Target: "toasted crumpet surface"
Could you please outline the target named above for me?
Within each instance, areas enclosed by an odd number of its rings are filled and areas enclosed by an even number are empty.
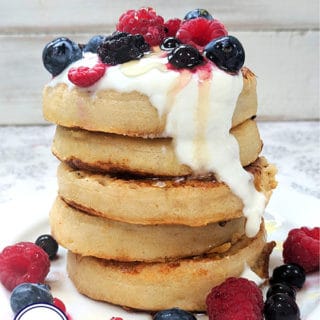
[[[164,225],[166,224],[152,225],[129,224],[87,214],[68,205],[58,196],[50,212],[50,219],[51,231],[55,238],[61,245],[74,252],[82,255],[122,261],[164,261],[184,257],[189,257],[200,254],[225,251],[244,234],[244,229],[245,219],[242,217],[220,223],[213,223],[200,227],[191,227],[183,225]]]
[[[73,128],[80,128],[91,131],[99,131],[124,135],[145,137],[148,136],[163,136],[166,124],[166,113],[160,117],[157,110],[151,103],[148,97],[136,91],[126,92],[118,92],[114,90],[104,90],[94,91],[86,90],[76,87],[69,89],[67,85],[62,82],[52,87],[46,85],[43,91],[43,114],[45,119],[50,122],[61,126]],[[243,82],[243,88],[236,105],[232,121],[232,128],[256,115],[257,109],[256,79],[254,74],[247,68],[242,68]]]
[[[52,147],[52,151],[57,158],[74,166],[80,168],[87,168],[92,171],[103,172],[129,172],[137,174],[157,176],[184,176],[192,174],[192,169],[180,162],[176,155],[173,139],[167,138],[148,139],[140,138],[94,132],[78,129],[71,129],[58,126],[55,135]],[[242,166],[246,166],[255,161],[262,149],[262,144],[256,123],[254,120],[248,120],[231,130],[239,144],[239,148],[240,158]]]
[[[245,236],[235,244],[225,253],[194,257],[187,259],[180,259],[169,262],[148,263],[138,262],[120,262],[112,260],[105,260],[92,257],[84,257],[68,251],[68,257],[67,268],[69,276],[79,291],[93,299],[100,300],[136,309],[156,311],[176,307],[191,311],[206,311],[205,299],[212,287],[219,284],[229,277],[234,276],[240,276],[244,268],[245,263],[251,267],[261,278],[267,278],[269,256],[275,243],[266,243],[263,224],[260,231],[255,238],[250,239]]]
[[[92,173],[88,171],[75,169],[62,162],[59,167],[57,175],[58,179],[59,195],[69,204],[90,214],[128,223],[141,224],[180,224],[192,226],[202,226],[211,223],[242,217],[243,202],[234,195],[226,184],[216,181],[213,176],[203,179],[180,178],[176,179],[150,179],[141,177],[137,179],[130,177],[121,177],[113,175]],[[265,159],[261,157],[245,169],[253,175],[256,189],[263,192],[268,200],[277,184],[275,180],[276,168]]]

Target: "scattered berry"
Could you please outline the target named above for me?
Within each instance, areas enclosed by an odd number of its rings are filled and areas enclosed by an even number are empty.
[[[132,60],[141,58],[144,54],[146,52],[150,51],[150,46],[145,42],[144,38],[140,35],[134,35],[123,32],[116,32],[111,36],[107,37],[104,41],[99,47],[97,51],[101,61],[107,64],[114,65],[123,63]]]
[[[296,290],[290,286],[284,283],[276,283],[269,287],[269,288],[266,294],[266,298],[268,298],[273,295],[279,293],[287,294],[289,296],[294,299],[295,299],[296,295]]]
[[[150,46],[154,46],[159,45],[166,36],[163,17],[159,16],[153,8],[148,7],[146,8],[142,8],[138,10],[129,10],[121,15],[118,23],[116,27],[117,31],[126,32],[132,34],[139,34],[143,36],[145,40]]]
[[[201,64],[203,62],[203,58],[199,51],[195,48],[191,46],[187,45],[179,45],[181,46],[177,47],[169,53],[168,58],[169,63],[178,68],[192,68],[197,65]]]
[[[246,319],[251,320],[262,319],[263,307],[263,299],[262,292],[254,282],[244,278],[237,278],[231,277],[218,286],[214,287],[206,298],[207,312],[210,320],[215,320]]]
[[[21,242],[11,246],[6,247],[0,254],[0,280],[7,289],[11,291],[18,285],[26,282],[37,283],[43,283],[50,269],[50,261],[47,253],[41,248],[35,244],[30,242]]]
[[[60,309],[62,312],[66,313],[66,307],[62,300],[58,299],[60,298],[54,297],[53,300],[53,305]]]
[[[201,50],[211,41],[217,38],[228,35],[227,31],[222,23],[217,20],[209,20],[205,18],[200,17],[194,19],[188,20],[182,23],[179,29],[176,34],[176,36],[182,43],[194,46]]]
[[[15,316],[14,320],[25,320],[29,319],[34,320],[39,319],[44,320],[42,319],[68,320],[72,320],[58,308],[53,305],[46,303],[41,303],[43,302],[39,303],[36,303],[29,305],[24,308]]]
[[[306,272],[310,272],[314,271],[319,270],[320,256],[320,228],[316,227],[312,229],[305,227],[293,229],[289,232],[288,236],[283,245],[283,257],[285,263],[295,263],[303,267]]]
[[[231,72],[238,72],[244,64],[245,56],[244,48],[243,47],[239,40],[232,36],[226,36],[214,40],[209,43],[204,49],[204,55],[210,60],[214,62],[217,66],[223,70]]]
[[[14,288],[10,297],[10,304],[12,309],[15,314],[29,305],[37,303],[44,303],[53,304],[53,298],[50,291],[49,287],[47,285],[34,283],[23,283]]]
[[[182,44],[181,43],[177,38],[173,37],[169,37],[164,39],[160,46],[161,49],[166,51],[170,51]]]
[[[191,313],[178,308],[174,308],[165,310],[159,312],[154,315],[153,320],[196,320],[196,317]]]
[[[61,37],[54,40],[47,44],[43,50],[42,54],[42,58],[44,66],[53,76],[60,74],[65,68],[73,62],[82,58],[82,51],[78,44],[75,43],[69,39],[64,37]]]
[[[181,20],[177,18],[173,18],[175,19],[169,19],[169,20],[165,22],[164,26],[166,35],[166,37],[174,37],[176,34],[181,24]]]
[[[91,68],[82,66],[77,68],[70,68],[68,72],[68,79],[74,84],[80,87],[88,87],[92,85],[98,81],[105,73],[106,69],[106,65],[103,63],[98,63]]]
[[[83,52],[88,52],[97,53],[97,49],[100,44],[104,41],[105,37],[106,36],[99,35],[95,35],[97,36],[93,36],[84,47],[83,50]]]
[[[265,304],[264,310],[265,320],[300,320],[300,312],[295,300],[286,294],[280,293],[276,293],[278,294],[273,295],[269,298],[267,300]]]
[[[50,260],[52,260],[56,257],[58,249],[58,247],[59,247],[57,242],[52,236],[48,234],[45,234],[40,236],[36,239],[35,244],[42,248],[48,255]]]
[[[213,16],[205,9],[195,9],[191,11],[190,11],[185,15],[184,20],[189,20],[201,17],[209,20],[213,20]]]
[[[285,264],[275,268],[273,271],[272,277],[269,279],[270,284],[280,283],[284,283],[290,286],[298,288],[302,288],[305,281],[305,272],[302,267],[296,264]]]

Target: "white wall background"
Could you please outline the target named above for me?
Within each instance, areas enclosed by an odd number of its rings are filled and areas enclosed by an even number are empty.
[[[0,124],[34,124],[43,123],[41,108],[41,91],[44,84],[49,81],[50,76],[43,67],[41,59],[42,50],[46,43],[58,36],[67,36],[80,43],[86,42],[93,34],[107,34],[113,31],[117,20],[121,13],[128,9],[144,6],[152,6],[165,18],[178,17],[182,18],[187,11],[196,8],[205,8],[224,23],[231,34],[237,36],[244,45],[246,52],[246,64],[254,71],[258,78],[259,110],[259,118],[271,120],[294,120],[319,119],[319,0],[224,0],[190,1],[192,0],[156,1],[119,0],[115,1],[99,0],[0,0]]]

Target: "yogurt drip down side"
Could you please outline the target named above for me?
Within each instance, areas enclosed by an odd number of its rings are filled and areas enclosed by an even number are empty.
[[[219,181],[226,183],[234,193],[242,200],[244,205],[243,214],[247,218],[246,229],[247,236],[252,237],[258,233],[266,201],[264,195],[255,189],[252,175],[243,169],[240,162],[238,142],[230,132],[233,115],[237,100],[243,86],[243,80],[241,72],[232,75],[218,68],[212,63],[204,70],[200,67],[194,72],[187,70],[179,71],[166,68],[167,60],[156,54],[152,54],[137,61],[132,61],[121,65],[109,66],[104,76],[95,84],[89,88],[94,100],[96,91],[110,89],[125,92],[137,91],[149,97],[150,101],[157,110],[160,117],[166,116],[166,127],[163,136],[169,136],[173,138],[176,154],[181,163],[190,166],[197,175],[212,171]],[[81,59],[72,64],[50,82],[47,86],[54,86],[60,83],[65,83],[71,91],[75,86],[68,79],[68,70],[73,67],[84,66],[92,67],[98,60],[98,55],[89,52]]]

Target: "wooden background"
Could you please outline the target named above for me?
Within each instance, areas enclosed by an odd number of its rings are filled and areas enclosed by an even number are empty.
[[[259,111],[259,118],[263,120],[300,120],[319,119],[319,0],[245,0],[167,1],[148,1],[64,0],[0,0],[0,124],[38,124],[43,123],[41,108],[41,91],[44,84],[50,80],[50,76],[43,67],[41,59],[42,50],[46,43],[59,36],[66,36],[80,43],[86,42],[93,34],[107,34],[113,31],[118,18],[125,10],[145,6],[152,6],[165,18],[178,17],[182,18],[187,11],[196,8],[205,8],[224,23],[231,34],[239,38],[246,50],[246,65],[250,67],[258,77]]]

